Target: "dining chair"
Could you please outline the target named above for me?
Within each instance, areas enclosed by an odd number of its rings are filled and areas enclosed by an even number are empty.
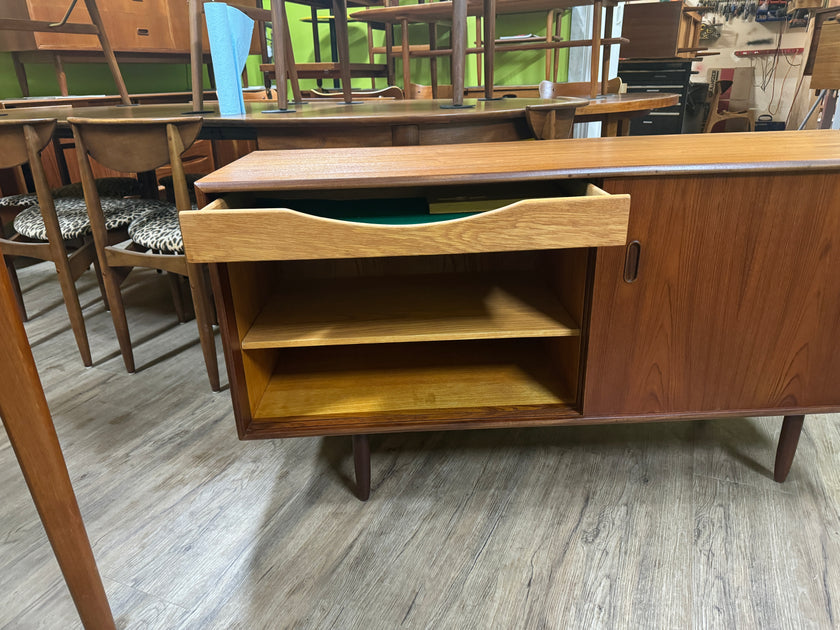
[[[133,351],[120,286],[134,267],[151,268],[188,278],[206,368],[212,389],[219,391],[219,375],[211,314],[212,310],[203,267],[186,262],[178,215],[179,211],[192,209],[181,155],[194,143],[202,125],[202,118],[189,116],[174,118],[126,119],[91,119],[68,117],[74,137],[86,204],[105,290],[125,367],[130,373],[135,371]],[[147,211],[128,226],[128,240],[118,244],[110,244],[101,199],[96,189],[91,168],[91,159],[107,167],[123,172],[147,172],[167,164],[171,166],[176,203],[172,204],[152,199],[143,199]]]
[[[13,260],[20,256],[52,262],[55,266],[71,325],[84,365],[91,366],[92,359],[82,311],[75,282],[93,263],[96,267],[96,256],[83,200],[69,196],[61,196],[65,191],[58,190],[58,197],[50,190],[40,153],[50,143],[56,124],[56,119],[37,118],[0,120],[0,168],[13,168],[28,163],[35,186],[35,195],[17,195],[21,203],[12,221],[11,233],[0,238],[0,251],[14,290],[19,312],[24,322],[28,319]],[[141,213],[130,203],[117,207],[114,200],[106,199],[107,224],[112,231],[124,228]]]
[[[734,119],[745,120],[747,131],[755,131],[756,109],[750,109],[731,112],[725,110],[719,111],[721,94],[729,88],[732,82],[719,82],[715,84],[710,102],[707,117],[703,129],[703,133],[710,133],[717,123]],[[729,84],[724,87],[722,83]]]

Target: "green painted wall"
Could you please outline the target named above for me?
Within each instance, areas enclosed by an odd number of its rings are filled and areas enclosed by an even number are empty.
[[[190,90],[190,73],[188,65],[174,64],[121,64],[121,70],[130,93],[185,91]],[[523,51],[496,54],[495,82],[500,85],[535,84],[545,78],[545,51]],[[101,64],[66,64],[65,69],[71,94],[115,94],[116,90],[105,62]],[[309,7],[290,3],[287,7],[297,61],[315,61],[311,33],[311,25],[300,20],[309,16]],[[529,33],[544,35],[546,26],[544,13],[501,17],[497,23],[497,36]],[[51,96],[60,93],[52,66],[47,64],[29,64],[26,68],[31,96]],[[0,99],[21,97],[10,54],[0,52]],[[367,62],[367,25],[350,23],[351,61]],[[414,83],[429,83],[428,59],[414,58],[411,68],[411,78]],[[251,56],[247,65],[250,85],[262,85],[262,76],[259,72],[259,58]],[[466,84],[477,85],[475,55],[469,55],[467,63]],[[412,43],[426,43],[426,25],[411,26],[410,36]],[[322,59],[329,59],[329,37],[327,25],[321,25],[321,41]],[[441,58],[438,63],[440,83],[449,83],[449,59]],[[562,50],[559,81],[566,81],[568,51]],[[354,79],[354,86],[362,88],[370,87],[370,79]],[[384,45],[384,32],[374,31],[375,45]],[[563,36],[569,37],[569,17],[563,20]],[[470,19],[468,29],[472,40],[475,32],[474,20]],[[315,80],[301,82],[304,89],[315,87]],[[444,28],[440,27],[442,46],[448,41]],[[383,87],[386,81],[380,78],[376,87]],[[398,82],[401,83],[399,60],[397,66]],[[331,81],[327,81],[324,86],[331,86]]]

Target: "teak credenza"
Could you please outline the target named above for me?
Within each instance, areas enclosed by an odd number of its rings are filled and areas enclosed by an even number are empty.
[[[254,152],[197,182],[205,209],[181,214],[188,259],[211,265],[237,428],[241,439],[344,434],[353,435],[360,497],[369,493],[369,450],[364,435],[384,432],[770,415],[785,415],[774,477],[783,481],[791,465],[804,414],[840,411],[840,131],[655,136],[488,144]]]

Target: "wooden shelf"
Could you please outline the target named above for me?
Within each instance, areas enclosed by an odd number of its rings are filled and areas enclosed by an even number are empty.
[[[243,349],[378,343],[417,342],[442,340],[579,336],[580,329],[545,284],[523,273],[486,276],[447,274],[382,278],[327,279],[296,286],[278,287],[276,295],[263,310],[242,341]]]
[[[397,412],[436,413],[439,417],[442,410],[450,410],[457,415],[467,409],[539,405],[557,405],[558,412],[577,413],[572,410],[573,399],[563,389],[549,356],[549,344],[542,340],[502,340],[496,341],[449,342],[404,345],[398,344],[280,350],[274,371],[253,415],[251,431],[257,431],[260,423],[271,423],[276,430],[278,423],[305,424],[327,416],[330,423],[339,422],[342,415],[362,415],[370,419],[382,414],[382,422],[389,422],[387,414]]]

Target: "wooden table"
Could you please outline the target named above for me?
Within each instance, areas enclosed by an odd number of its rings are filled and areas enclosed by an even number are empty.
[[[308,148],[328,146],[378,146],[500,141],[567,136],[577,106],[587,104],[586,99],[569,98],[549,100],[537,99],[505,99],[498,101],[478,102],[475,108],[460,110],[441,109],[437,101],[366,101],[360,104],[348,105],[326,99],[296,106],[294,112],[282,114],[264,113],[273,106],[266,102],[246,102],[246,115],[219,116],[217,103],[207,103],[210,114],[204,114],[204,124],[201,137],[211,139],[256,139],[259,148]],[[162,104],[118,107],[41,108],[38,117],[57,118],[60,124],[69,116],[123,119],[182,116],[190,112],[189,104]],[[555,125],[553,137],[544,121],[553,112],[569,126]],[[31,117],[33,112],[21,108],[8,111],[8,117],[22,118]],[[536,131],[528,125],[535,122]]]
[[[506,98],[496,101],[467,100],[476,103],[475,109],[445,110],[437,106],[443,101],[366,101],[358,106],[332,102],[312,101],[286,114],[267,114],[263,111],[271,108],[270,102],[246,101],[247,114],[240,116],[220,116],[216,102],[205,103],[210,113],[204,115],[203,137],[214,139],[261,139],[260,148],[310,148],[330,146],[370,146],[413,143],[410,126],[416,126],[421,136],[416,139],[421,144],[435,143],[433,138],[456,142],[472,141],[469,136],[480,136],[486,139],[524,139],[534,136],[527,128],[527,112],[543,112],[570,104],[576,104],[574,122],[590,122],[596,120],[606,123],[605,128],[617,128],[617,123],[656,108],[672,106],[678,101],[677,94],[607,94],[587,100],[566,98],[549,101],[536,98]],[[72,115],[88,117],[127,118],[182,115],[191,110],[188,103],[154,103],[166,95],[136,95],[143,105],[128,108],[113,106],[83,106],[110,100],[114,97],[72,97],[68,99],[19,99],[3,101],[12,110],[3,112],[12,117],[28,117],[34,114],[26,108],[39,107],[37,116],[58,118],[60,124],[68,115],[67,104],[73,105]],[[446,127],[444,135],[431,133],[442,126]],[[461,130],[454,136],[449,135],[456,127]]]
[[[254,152],[197,182],[206,209],[180,215],[187,256],[192,262],[211,263],[237,427],[242,439],[339,434],[356,436],[360,496],[366,496],[366,433],[776,415],[785,417],[775,463],[775,480],[784,480],[791,465],[804,415],[840,411],[840,276],[836,273],[840,238],[840,131],[670,135],[516,143]],[[386,226],[361,221],[380,195],[393,215],[408,207],[413,215]],[[438,201],[446,212],[478,211],[455,220],[433,221]],[[343,213],[350,221],[328,220]]]

